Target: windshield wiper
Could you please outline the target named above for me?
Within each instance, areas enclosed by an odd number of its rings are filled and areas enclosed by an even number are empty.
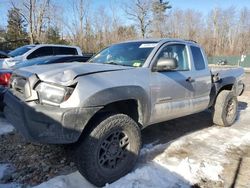
[[[109,61],[111,62],[106,62],[103,64],[107,64],[118,65],[122,65],[113,61]]]
[[[132,66],[128,65],[118,63],[112,61],[103,63],[104,64],[119,65],[122,66],[127,66],[131,67]]]

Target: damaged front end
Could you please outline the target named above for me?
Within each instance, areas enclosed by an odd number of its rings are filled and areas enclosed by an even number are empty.
[[[76,84],[74,83],[70,86],[62,86],[41,81],[37,75],[24,72],[20,73],[14,73],[10,81],[10,89],[5,93],[4,100],[5,107],[4,108],[4,113],[6,117],[25,138],[33,142],[56,144],[60,144],[73,143],[77,141],[89,120],[101,107],[83,108],[79,107],[71,108],[60,108],[60,104],[69,98],[73,91]]]

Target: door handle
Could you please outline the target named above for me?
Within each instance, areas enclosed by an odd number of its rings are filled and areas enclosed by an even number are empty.
[[[186,80],[186,81],[191,83],[196,81],[193,79],[191,78],[193,77],[188,77]]]

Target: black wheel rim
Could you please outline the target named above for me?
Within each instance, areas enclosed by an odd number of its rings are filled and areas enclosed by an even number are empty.
[[[229,122],[233,121],[235,119],[236,109],[236,100],[235,102],[234,98],[231,98],[228,102],[226,109],[226,117]]]
[[[129,139],[127,135],[124,132],[120,131],[115,131],[111,133],[101,142],[99,150],[98,158],[98,162],[100,166],[103,170],[115,170],[124,164],[128,156],[127,149],[129,145]]]

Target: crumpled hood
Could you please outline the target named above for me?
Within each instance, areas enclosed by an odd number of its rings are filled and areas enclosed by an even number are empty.
[[[60,63],[60,64],[38,65],[27,67],[22,68],[15,71],[15,74],[26,76],[34,73],[39,77],[41,81],[49,82],[67,86],[73,84],[76,77],[91,74],[105,72],[123,70],[127,69],[131,69],[134,67],[128,67],[116,65],[101,64],[95,63]]]

